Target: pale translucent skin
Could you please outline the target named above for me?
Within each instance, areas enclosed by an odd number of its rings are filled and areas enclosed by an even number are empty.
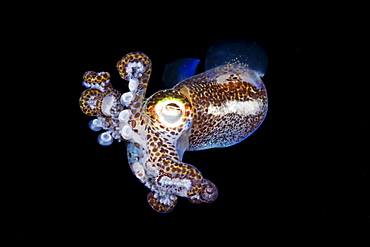
[[[99,136],[98,141],[103,145],[109,145],[113,139],[125,141],[127,147],[128,161],[132,171],[138,179],[150,189],[147,199],[152,208],[158,212],[165,213],[172,211],[179,196],[188,198],[192,203],[212,202],[217,198],[218,192],[217,187],[211,182],[203,177],[199,170],[193,166],[182,162],[183,153],[187,150],[200,150],[208,148],[223,147],[233,145],[245,139],[260,126],[267,112],[267,96],[265,87],[261,79],[262,72],[254,70],[247,64],[241,62],[242,56],[238,55],[236,59],[224,62],[205,72],[181,81],[171,89],[161,90],[144,101],[145,94],[151,71],[151,61],[145,54],[138,52],[126,54],[117,64],[117,68],[122,78],[128,81],[130,91],[122,95],[111,87],[108,73],[87,72],[84,76],[84,85],[89,88],[82,93],[80,100],[81,109],[87,115],[96,116],[97,120],[90,123],[90,127],[96,131],[102,128],[107,131]],[[216,44],[213,48],[217,52],[226,46]],[[211,54],[206,60],[209,64],[215,56]],[[220,55],[217,59],[222,59],[225,55]],[[171,67],[177,69],[182,64]],[[189,71],[179,72],[189,75]],[[191,66],[192,73],[196,70]]]

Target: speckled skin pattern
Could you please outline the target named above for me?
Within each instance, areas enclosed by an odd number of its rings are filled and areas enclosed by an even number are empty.
[[[192,165],[182,162],[183,153],[187,150],[200,150],[209,148],[226,147],[242,141],[255,131],[261,124],[267,112],[267,96],[264,84],[254,71],[242,65],[236,63],[223,65],[187,79],[170,89],[160,91],[145,100],[145,93],[151,72],[151,61],[146,55],[140,52],[134,52],[126,55],[117,64],[117,68],[122,78],[128,81],[130,91],[122,95],[111,87],[108,72],[85,72],[83,85],[89,88],[82,93],[80,100],[80,107],[84,114],[97,117],[95,125],[106,130],[104,140],[111,138],[126,142],[128,159],[131,170],[140,181],[152,191],[147,195],[147,200],[152,208],[158,212],[165,213],[172,211],[176,204],[178,196],[186,197],[193,203],[212,202],[217,198],[218,192],[217,187],[202,175],[200,171]]]
[[[174,87],[188,97],[193,107],[194,115],[192,126],[189,132],[189,146],[186,150],[196,150],[219,147],[226,147],[237,143],[245,139],[257,129],[264,119],[267,111],[267,95],[265,87],[260,80],[255,83],[245,81],[243,77],[253,77],[253,72],[244,67],[237,64],[228,64],[230,65],[221,66],[185,80]]]

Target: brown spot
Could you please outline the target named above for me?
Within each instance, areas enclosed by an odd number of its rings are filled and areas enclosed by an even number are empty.
[[[138,86],[138,90],[140,90],[144,88],[144,85],[143,84],[139,84]]]

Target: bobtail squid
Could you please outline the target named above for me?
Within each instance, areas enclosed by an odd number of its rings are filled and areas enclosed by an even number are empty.
[[[98,141],[102,146],[110,145],[114,139],[126,142],[129,167],[137,178],[151,190],[147,196],[147,200],[152,208],[158,212],[165,213],[172,211],[176,204],[178,196],[187,198],[193,203],[212,202],[217,198],[218,192],[217,187],[209,180],[205,178],[197,168],[190,164],[182,162],[183,152],[230,146],[240,142],[253,133],[262,124],[267,112],[267,95],[265,86],[261,79],[267,69],[267,56],[263,49],[254,42],[241,40],[228,40],[214,43],[208,51],[205,64],[206,71],[194,76],[199,59],[181,59],[169,64],[164,73],[164,83],[174,87],[159,91],[148,98],[145,95],[152,68],[152,63],[148,56],[140,52],[133,52],[126,55],[117,63],[117,68],[122,79],[128,81],[129,91],[123,94],[112,88],[109,73],[88,71],[83,75],[83,85],[88,88],[81,94],[79,101],[82,112],[96,118],[88,124],[93,131],[106,130],[98,136]]]

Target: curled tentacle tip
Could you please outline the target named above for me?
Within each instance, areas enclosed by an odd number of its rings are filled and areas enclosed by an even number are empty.
[[[146,71],[145,70],[144,65],[143,66],[142,62],[130,62],[132,63],[128,63],[126,69],[126,73],[127,73],[129,78],[138,78],[142,76],[142,72]]]
[[[88,88],[93,88],[98,89],[102,91],[108,90],[112,88],[109,78],[110,78],[110,74],[107,72],[100,72],[88,71],[84,74],[83,79],[83,85]]]
[[[127,140],[131,139],[133,135],[133,131],[131,127],[132,126],[130,126],[127,124],[123,126],[121,132],[121,136],[126,140]]]
[[[204,202],[208,203],[212,202],[216,200],[218,195],[218,190],[215,184],[214,184],[210,181],[205,179],[204,187],[201,189],[200,194],[203,201]]]
[[[177,201],[177,196],[167,194],[163,195],[159,195],[158,193],[149,192],[147,196],[147,200],[150,206],[156,211],[160,213],[168,213],[172,211],[176,205]]]
[[[97,72],[99,73],[92,71],[87,71],[83,76],[84,81],[89,82],[93,82],[93,83],[97,82],[101,82],[109,80],[110,76],[111,75],[107,72]]]
[[[120,74],[121,78],[126,79],[124,80],[129,80],[132,78],[139,78],[150,73],[151,67],[151,63],[149,58],[144,54],[140,52],[133,52],[124,56],[117,64],[117,68]]]
[[[98,143],[103,146],[107,146],[112,144],[113,140],[113,139],[109,132],[103,132],[105,133],[101,133],[98,137]]]
[[[86,90],[81,94],[79,101],[80,105],[80,107],[83,113],[89,116],[94,116],[98,115],[98,103],[101,99],[102,92],[100,90],[91,88]]]
[[[202,187],[199,192],[199,193],[192,197],[188,198],[191,203],[198,204],[203,202],[206,203],[210,203],[216,200],[218,195],[218,190],[215,184],[214,184],[210,181],[206,179],[204,179],[202,183]]]

